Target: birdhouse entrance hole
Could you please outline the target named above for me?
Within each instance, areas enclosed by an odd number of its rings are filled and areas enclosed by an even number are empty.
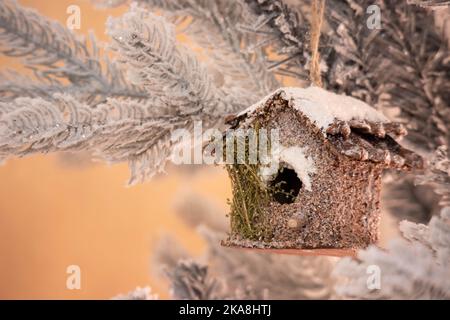
[[[272,194],[273,199],[279,203],[284,204],[288,204],[294,202],[302,186],[301,180],[299,179],[295,170],[285,167],[281,167],[270,184],[271,189],[274,190]]]

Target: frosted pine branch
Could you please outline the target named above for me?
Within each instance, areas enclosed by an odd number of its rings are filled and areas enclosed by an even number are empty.
[[[178,263],[173,270],[167,272],[167,275],[171,281],[171,290],[172,294],[175,299],[200,300],[213,300],[222,298],[222,287],[216,279],[209,277],[207,267],[199,264],[191,260],[185,260]]]
[[[241,252],[240,250],[223,248],[219,243],[226,237],[226,233],[218,233],[202,226],[199,231],[208,243],[208,257],[211,264],[216,267],[214,271],[222,275],[230,286],[240,287],[244,278],[246,284],[258,292],[268,291],[268,296],[272,299],[330,299],[334,293],[334,280],[331,276],[332,264],[327,258],[319,257],[306,257],[284,256],[253,252]]]
[[[394,176],[387,178],[383,186],[382,195],[382,201],[386,209],[388,209],[390,214],[394,215],[397,219],[402,220],[406,219],[412,222],[428,223],[433,215],[439,214],[441,207],[439,204],[439,196],[428,186],[417,185],[415,182],[415,178],[412,174],[405,176],[404,173],[399,174],[393,173],[389,173]]]
[[[343,277],[347,280],[337,287],[337,293],[346,297],[365,299],[450,299],[450,270],[447,266],[450,262],[450,212],[448,207],[441,211],[441,217],[433,217],[428,226],[405,221],[401,223],[400,228],[405,238],[411,241],[395,240],[391,242],[386,252],[374,246],[358,253],[358,261],[347,258],[343,259],[337,266],[335,273],[339,276]],[[376,266],[380,268],[380,289],[368,290],[367,281],[369,276],[367,272],[369,266]]]
[[[13,0],[0,1],[0,42],[2,46],[2,53],[8,56],[20,58],[28,68],[32,69],[38,81],[56,83],[63,79],[67,80],[74,85],[78,86],[79,91],[86,91],[90,99],[98,102],[103,100],[107,97],[124,97],[141,99],[148,96],[136,88],[127,84],[121,71],[105,55],[101,55],[95,39],[92,34],[85,40],[78,38],[70,31],[57,22],[46,19],[33,10],[21,7]]]
[[[337,288],[338,293],[348,297],[357,298],[412,299],[450,299],[450,270],[448,266],[450,262],[450,209],[448,200],[450,175],[450,163],[444,148],[440,148],[431,162],[431,169],[418,182],[423,183],[432,183],[442,199],[442,204],[446,206],[441,210],[440,215],[432,217],[428,225],[413,223],[405,220],[399,225],[405,239],[393,241],[385,251],[374,246],[358,252],[358,260],[344,259],[337,266],[335,273],[345,279]],[[369,266],[376,266],[380,268],[380,289],[370,290],[367,285],[368,275],[367,271]]]
[[[325,75],[331,88],[337,91],[341,90],[365,100],[375,106],[400,109],[400,115],[409,130],[408,139],[417,145],[434,149],[440,145],[449,143],[450,139],[446,124],[450,123],[448,98],[449,86],[450,54],[444,36],[435,29],[433,16],[421,8],[409,5],[405,2],[398,3],[384,0],[376,2],[382,12],[381,29],[371,29],[367,27],[367,18],[366,9],[374,3],[368,0],[356,2],[348,0],[328,3],[326,15],[330,24],[330,38],[337,54],[328,57],[329,71]]]
[[[308,65],[310,52],[309,45],[309,23],[301,10],[297,11],[288,6],[281,0],[244,0],[248,7],[256,16],[255,23],[247,27],[248,33],[258,33],[262,32],[267,34],[266,38],[269,42],[264,45],[274,45],[280,58],[272,62],[269,68],[278,74],[303,80],[307,80],[309,77],[308,73],[309,67]],[[322,39],[323,43],[328,40]],[[325,33],[323,37],[328,37]]]
[[[341,261],[335,270],[336,274],[347,279],[337,287],[337,293],[346,297],[362,299],[450,299],[450,270],[447,266],[450,262],[450,212],[448,207],[442,210],[440,217],[433,217],[428,226],[405,221],[401,223],[400,228],[405,238],[410,241],[396,240],[391,242],[386,252],[374,246],[358,253],[358,261],[347,258]],[[370,265],[379,267],[381,272],[380,277],[381,281],[379,289],[369,290],[367,283],[369,277],[367,271]]]
[[[177,195],[177,199],[174,204],[174,209],[180,219],[190,228],[195,229],[202,225],[206,226],[211,230],[218,233],[226,233],[228,229],[228,220],[225,213],[220,209],[219,205],[199,194],[192,192],[189,192]]]
[[[210,275],[208,267],[204,265],[191,260],[180,260],[172,270],[166,272],[171,284],[171,294],[174,299],[193,300],[242,299],[259,300],[267,298],[264,294],[264,292],[255,292],[249,287],[242,289],[230,290],[227,286],[226,282],[222,279],[216,278]]]
[[[450,5],[450,1],[444,0],[407,0],[407,3],[417,5],[423,7],[431,8],[435,9],[436,8],[447,7]]]
[[[376,3],[380,8],[382,15],[381,28],[369,28],[366,10],[374,2],[369,0],[360,1],[345,0],[341,1],[328,1],[325,16],[329,27],[322,30],[320,51],[322,60],[321,66],[324,85],[329,90],[354,96],[374,106],[389,108],[398,107],[401,111],[401,117],[405,122],[409,130],[409,139],[416,144],[434,149],[440,145],[450,143],[450,136],[447,127],[450,122],[448,98],[449,86],[450,55],[444,34],[437,32],[434,26],[434,18],[424,9],[406,3],[381,0]],[[309,51],[308,20],[304,18],[302,7],[297,11],[287,6],[280,0],[245,0],[251,10],[258,18],[258,28],[253,28],[253,32],[262,31],[276,37],[272,44],[276,45],[279,53],[284,53],[285,59],[276,62],[275,72],[301,79],[307,77]]]
[[[59,81],[35,81],[26,76],[13,71],[9,71],[0,73],[0,99],[3,101],[11,101],[19,97],[36,97],[51,98],[54,93],[61,93],[66,90],[71,91],[68,87],[63,86]]]
[[[118,53],[128,72],[128,77],[133,83],[146,89],[148,93],[155,97],[157,102],[162,106],[170,106],[174,112],[187,118],[196,116],[203,117],[205,121],[210,116],[214,117],[223,115],[232,110],[236,109],[236,102],[229,97],[221,90],[214,85],[205,68],[188,49],[176,42],[174,27],[161,17],[152,14],[133,5],[131,10],[119,19],[110,19],[108,23],[108,32],[114,42],[113,47]]]
[[[152,293],[152,292],[151,288],[147,287],[142,288],[138,286],[135,290],[131,291],[126,294],[120,294],[113,298],[113,300],[158,300],[159,298],[158,294]]]
[[[267,70],[268,66],[265,52],[257,45],[261,38],[256,34],[251,34],[242,30],[239,26],[254,23],[255,17],[241,1],[234,1],[225,0],[211,1],[195,0],[191,1],[175,0],[162,1],[158,0],[139,0],[138,2],[150,10],[162,10],[167,17],[182,24],[185,28],[181,31],[186,34],[202,48],[203,48],[212,68],[216,69],[222,76],[222,87],[229,94],[235,96],[246,105],[252,104],[279,86],[272,72]]]
[[[450,273],[447,265],[437,264],[432,251],[420,243],[412,244],[405,241],[392,241],[386,252],[374,246],[358,254],[359,262],[348,258],[341,260],[335,271],[340,277],[345,277],[347,281],[337,286],[337,293],[345,297],[361,299],[450,299]],[[369,266],[379,266],[381,271],[381,278],[380,289],[372,290],[368,289],[367,281],[369,276],[367,272]]]
[[[180,196],[176,204],[176,212],[187,225],[198,230],[207,243],[208,251],[205,259],[216,277],[226,284],[226,296],[233,296],[237,292],[253,292],[259,295],[273,299],[327,299],[333,296],[334,281],[331,276],[332,264],[328,259],[321,257],[306,257],[282,256],[275,254],[252,252],[223,248],[220,243],[226,236],[226,225],[225,212],[218,206],[197,195],[191,193]],[[161,243],[155,255],[155,263],[168,265],[173,268],[173,261],[186,257],[185,251],[181,248],[179,243],[166,241]]]
[[[426,184],[434,186],[434,190],[441,198],[439,203],[443,206],[450,207],[450,161],[447,156],[448,148],[443,146],[440,146],[431,160],[430,166],[427,169],[426,173],[416,178],[418,184]]]
[[[129,161],[132,173],[130,184],[152,176],[156,173],[162,171],[171,152],[172,144],[170,140],[170,133],[174,126],[181,125],[166,115],[162,115],[156,112],[151,102],[143,103],[112,99],[93,108],[66,95],[56,94],[51,102],[38,98],[20,98],[11,103],[0,103],[0,159],[10,156],[24,156],[28,154],[70,150],[91,150],[100,157],[110,162]]]
[[[102,9],[118,7],[119,6],[126,3],[128,1],[126,0],[91,0],[92,4],[94,4],[95,7]]]
[[[49,58],[31,43],[29,49],[39,52],[27,58],[29,64],[41,62],[49,67],[44,78],[49,80],[39,85],[32,81],[15,82],[3,81],[0,91],[5,93],[0,110],[0,158],[4,159],[10,156],[23,156],[34,153],[73,150],[92,150],[100,157],[110,162],[129,161],[132,173],[130,183],[140,181],[162,171],[172,151],[171,132],[175,129],[181,128],[190,129],[195,120],[202,120],[205,127],[212,126],[221,121],[224,114],[243,108],[241,102],[230,96],[213,84],[206,70],[189,50],[176,42],[174,27],[162,18],[133,6],[131,10],[121,18],[109,21],[109,32],[113,39],[113,46],[128,71],[128,79],[146,91],[141,93],[148,97],[144,102],[134,99],[118,99],[112,98],[89,109],[86,93],[99,90],[92,81],[103,81],[99,62],[69,33],[54,35],[62,48],[62,53]],[[19,30],[35,27],[32,21],[42,19],[41,24],[48,28],[47,22],[35,13],[8,3],[16,10],[17,19],[22,19],[21,15],[29,14],[37,16],[29,21],[29,17],[23,21],[28,24],[25,28],[18,22]],[[73,86],[62,86],[54,76],[65,75],[72,81]],[[28,54],[22,39],[15,39],[22,45],[15,49],[17,54]],[[71,68],[53,66],[46,58],[56,63],[62,59]],[[22,94],[32,97],[45,95],[47,99],[35,98],[16,98],[21,88]],[[108,69],[113,78],[122,81],[124,75],[115,75],[114,71],[118,68]],[[63,90],[72,95],[51,94]],[[83,59],[92,60],[93,65],[85,64]],[[86,54],[79,57],[80,51]]]
[[[95,105],[102,99],[106,98],[103,91],[91,86],[80,86],[75,84],[63,85],[59,81],[52,79],[40,79],[36,80],[22,74],[12,71],[7,70],[6,72],[0,73],[0,100],[5,102],[12,101],[17,98],[24,97],[39,97],[51,100],[55,93],[65,93],[75,97],[80,101],[84,101],[90,105]],[[118,91],[115,95],[111,95],[123,97]]]

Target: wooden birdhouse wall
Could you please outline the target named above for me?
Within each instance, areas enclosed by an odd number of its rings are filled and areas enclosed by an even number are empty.
[[[304,172],[301,180],[301,187],[292,203],[280,203],[279,199],[273,196],[266,208],[267,220],[271,230],[271,239],[267,242],[267,246],[287,248],[291,247],[316,248],[332,247],[337,248],[364,247],[378,239],[378,220],[380,208],[380,189],[382,166],[373,163],[351,160],[335,151],[317,127],[311,124],[308,119],[288,106],[286,101],[273,99],[269,108],[270,112],[263,113],[256,118],[255,122],[268,129],[279,129],[280,144],[285,148],[296,147],[303,151],[298,157],[304,157],[313,164],[306,181]],[[288,169],[291,178],[294,165],[281,161],[280,166]],[[282,175],[280,171],[266,181],[267,185]],[[235,234],[235,240],[240,237]]]

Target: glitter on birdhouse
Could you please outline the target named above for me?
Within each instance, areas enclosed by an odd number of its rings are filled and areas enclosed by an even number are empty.
[[[406,131],[401,124],[389,121],[383,114],[365,103],[354,98],[329,92],[317,87],[303,88],[282,88],[240,113],[227,119],[229,129],[278,130],[279,148],[270,151],[270,156],[277,166],[267,170],[267,166],[259,163],[255,165],[234,163],[226,165],[231,179],[233,197],[230,204],[231,229],[227,240],[222,245],[254,248],[279,249],[353,249],[362,248],[377,242],[379,233],[381,177],[384,169],[412,170],[423,168],[423,160],[419,155],[402,147],[396,140],[405,135]]]

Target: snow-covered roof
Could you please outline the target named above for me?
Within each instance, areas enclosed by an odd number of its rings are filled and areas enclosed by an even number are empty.
[[[253,122],[253,115],[257,116],[264,108],[269,108],[268,100],[276,96],[289,102],[289,106],[303,115],[321,131],[323,135],[338,152],[352,159],[363,161],[370,161],[384,164],[388,167],[397,168],[423,168],[423,160],[420,156],[398,144],[395,139],[406,134],[406,130],[401,123],[392,122],[380,112],[362,101],[348,96],[336,94],[317,87],[312,86],[307,88],[284,87],[277,90],[237,115],[233,116],[226,122],[232,126],[237,126],[242,122]]]
[[[276,94],[281,93],[281,97],[290,102],[291,106],[309,118],[311,122],[315,124],[325,134],[327,129],[337,120],[345,121],[356,120],[364,120],[372,122],[379,122],[383,123],[389,121],[383,114],[367,104],[359,100],[349,96],[336,94],[315,86],[312,86],[307,88],[287,87],[280,88],[263,99],[248,108],[237,115],[239,117],[250,114],[263,107],[268,99]]]

